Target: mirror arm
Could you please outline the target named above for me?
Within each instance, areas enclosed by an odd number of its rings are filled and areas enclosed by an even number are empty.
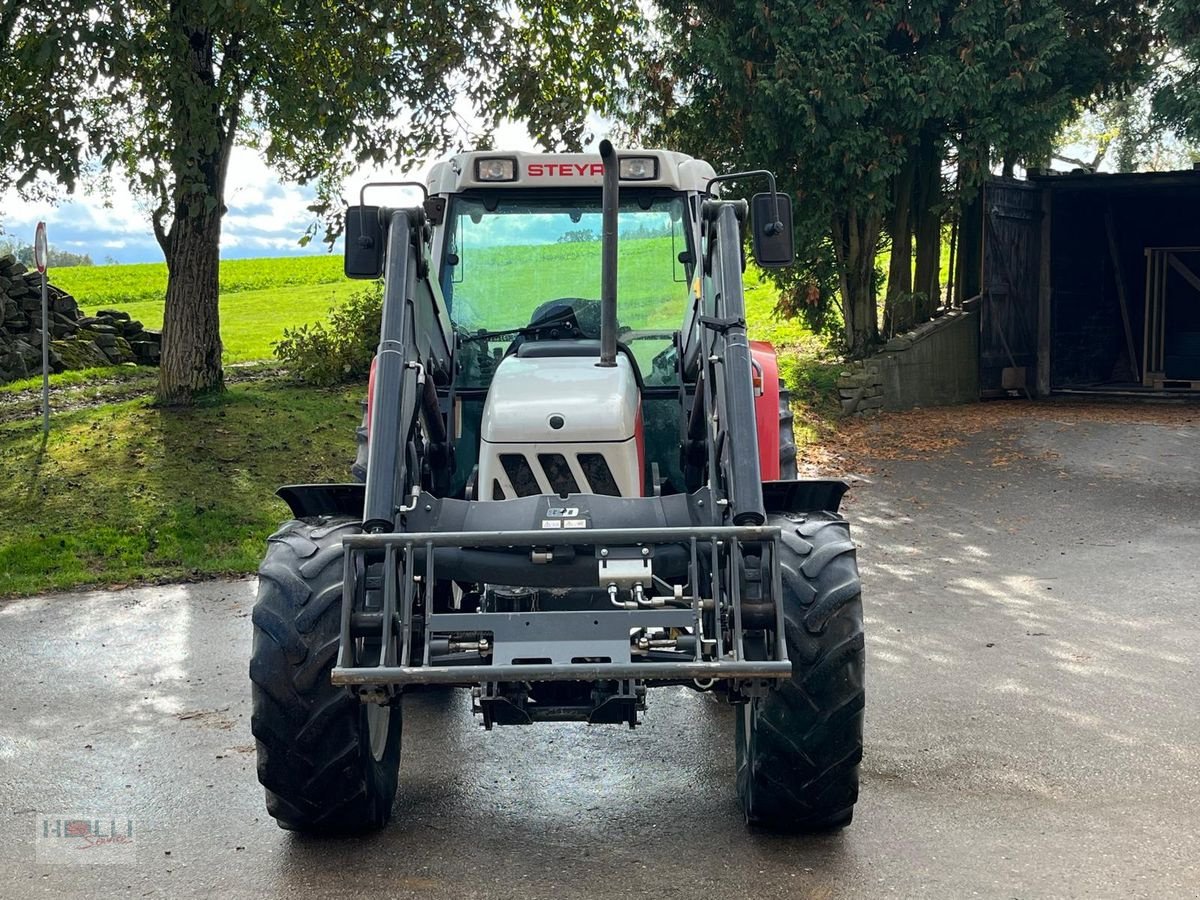
[[[704,197],[714,197],[712,189],[714,184],[748,178],[763,177],[767,179],[772,199],[773,207],[776,211],[776,221],[766,223],[763,230],[767,236],[773,236],[781,232],[784,226],[778,217],[778,195],[775,176],[770,170],[749,170],[747,171],[723,174],[710,179],[703,194]]]

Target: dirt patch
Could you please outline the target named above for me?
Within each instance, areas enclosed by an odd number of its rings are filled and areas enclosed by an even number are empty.
[[[221,709],[201,709],[182,712],[176,714],[176,718],[181,721],[186,721],[203,726],[220,730],[229,730],[236,723],[226,715],[230,709],[226,707]]]
[[[988,436],[988,446],[977,459],[963,459],[964,464],[1003,467],[1032,458],[1054,459],[1053,451],[1030,455],[1016,444],[1021,426],[1031,422],[1070,426],[1083,423],[1157,425],[1176,428],[1183,427],[1200,428],[1200,407],[1109,403],[1003,401],[880,414],[871,418],[855,417],[840,420],[815,442],[799,449],[801,477],[832,476],[850,478],[872,474],[880,462],[895,460],[917,460],[944,455],[964,445],[967,439],[982,435]]]

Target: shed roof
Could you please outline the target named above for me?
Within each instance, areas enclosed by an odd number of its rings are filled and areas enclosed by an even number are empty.
[[[1134,191],[1187,188],[1200,188],[1200,168],[1195,169],[1158,172],[1120,173],[1087,172],[1067,173],[1034,170],[1027,176],[1029,181],[1056,191],[1074,192],[1079,191]]]

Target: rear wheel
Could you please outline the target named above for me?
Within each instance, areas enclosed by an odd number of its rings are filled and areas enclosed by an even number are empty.
[[[362,423],[356,428],[356,456],[351,468],[352,477],[357,481],[365,483],[366,479],[368,456],[368,421],[367,404],[365,400],[360,403],[363,411]]]
[[[780,554],[787,649],[794,676],[764,696],[750,699],[736,713],[737,788],[748,823],[776,830],[829,830],[849,825],[858,793],[858,769],[861,758],[864,699],[864,643],[860,583],[848,524],[836,514],[818,512],[792,516],[771,516],[768,523],[781,526]]]
[[[344,688],[329,683],[338,648],[342,591],[342,537],[360,532],[359,522],[345,519],[290,521],[270,538],[267,554],[260,568],[258,597],[253,612],[254,637],[250,671],[252,686],[252,730],[257,742],[258,778],[265,788],[267,809],[282,828],[313,833],[338,833],[382,827],[388,821],[397,788],[401,732],[401,708],[361,703]],[[362,657],[378,657],[378,647],[362,649]]]
[[[779,398],[779,420],[780,480],[794,480],[798,477],[797,456],[797,450],[794,433],[794,414],[792,410],[790,393],[780,379]]]

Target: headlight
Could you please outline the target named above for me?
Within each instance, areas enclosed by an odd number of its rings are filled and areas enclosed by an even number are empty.
[[[619,162],[619,177],[623,180],[653,180],[657,178],[658,159],[654,157],[622,157]]]
[[[516,181],[516,161],[511,158],[484,158],[476,160],[476,177],[477,181],[498,182]]]

